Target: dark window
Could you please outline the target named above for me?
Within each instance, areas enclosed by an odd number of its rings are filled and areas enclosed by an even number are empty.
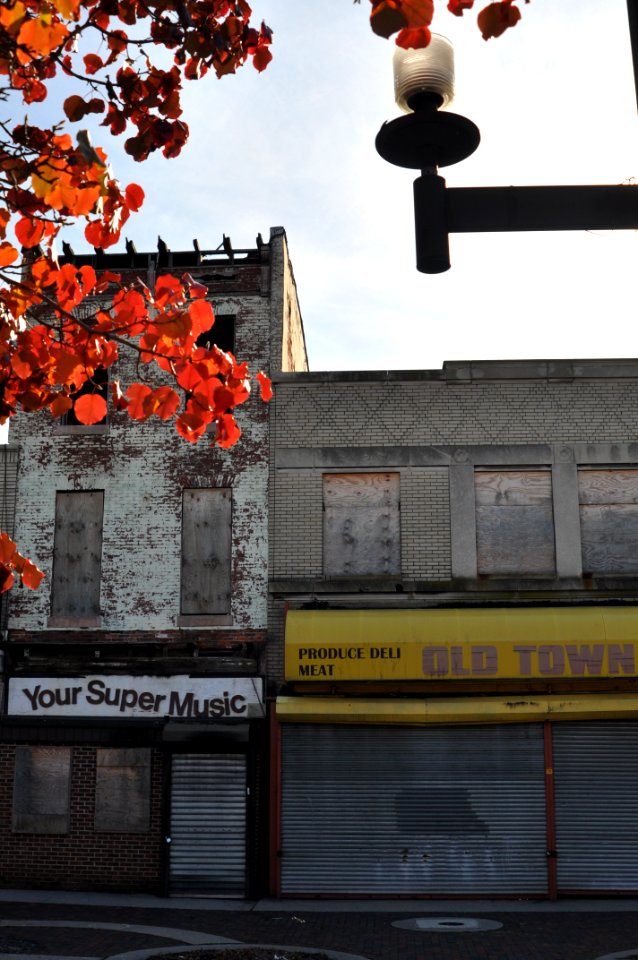
[[[231,314],[215,314],[215,323],[211,328],[200,335],[197,340],[197,345],[210,349],[214,345],[218,346],[222,351],[235,353],[235,316]]]
[[[73,401],[86,394],[99,394],[108,404],[108,369],[102,368],[95,370],[93,377],[85,382],[80,388],[70,396]],[[69,426],[86,427],[77,418],[72,407],[60,420],[63,425]],[[106,415],[98,424],[105,424],[107,419]]]

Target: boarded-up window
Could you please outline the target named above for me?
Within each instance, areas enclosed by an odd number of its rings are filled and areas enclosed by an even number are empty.
[[[51,610],[52,615],[75,619],[100,616],[100,590],[103,512],[103,491],[83,491],[78,492],[58,492],[56,503],[55,538]]]
[[[579,470],[579,496],[583,573],[638,573],[638,469]]]
[[[191,489],[183,491],[182,558],[181,613],[187,615],[230,614],[231,574],[231,523],[232,503],[231,490],[227,488]]]
[[[69,828],[70,784],[71,753],[69,747],[17,746],[16,751],[14,782],[12,827],[14,832],[38,834],[66,834]]]
[[[400,568],[399,473],[363,473],[359,474],[324,474],[324,573],[329,576],[360,575],[399,575]]]
[[[147,749],[98,749],[96,761],[95,826],[96,832],[109,832],[132,833],[147,832],[149,828],[151,775],[151,751]]]
[[[479,574],[504,575],[553,575],[555,571],[555,548],[551,474],[549,470],[510,470],[506,471],[482,471],[475,474],[477,542],[477,568]]]

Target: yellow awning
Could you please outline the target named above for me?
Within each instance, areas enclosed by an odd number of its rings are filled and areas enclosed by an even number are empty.
[[[508,723],[512,722],[569,721],[638,718],[638,694],[615,694],[549,695],[513,695],[509,697],[470,697],[415,699],[320,697],[306,696],[293,697],[280,695],[276,703],[276,715],[279,722],[311,723],[428,725]]]

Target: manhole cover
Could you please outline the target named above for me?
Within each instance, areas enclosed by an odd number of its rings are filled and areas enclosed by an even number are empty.
[[[444,932],[461,932],[494,930],[502,928],[502,923],[482,918],[448,917],[419,917],[395,921],[391,924],[395,927],[410,930]]]

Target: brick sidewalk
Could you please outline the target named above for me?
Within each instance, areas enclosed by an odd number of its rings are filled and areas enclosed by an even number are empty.
[[[203,932],[244,942],[276,944],[341,951],[361,955],[372,960],[592,960],[612,952],[638,951],[638,912],[611,912],[545,913],[492,912],[479,915],[502,923],[502,928],[494,931],[442,932],[408,931],[391,926],[394,919],[406,919],[406,913],[330,912],[328,903],[325,912],[234,912],[200,909],[155,909],[26,903],[0,903],[0,919],[93,921],[91,930],[20,926],[0,927],[0,936],[38,946],[20,950],[5,949],[0,955],[19,952],[28,960],[29,954],[103,957],[141,948],[177,946],[179,941],[144,933],[99,929],[99,923],[134,924]],[[473,916],[465,903],[456,916]]]

